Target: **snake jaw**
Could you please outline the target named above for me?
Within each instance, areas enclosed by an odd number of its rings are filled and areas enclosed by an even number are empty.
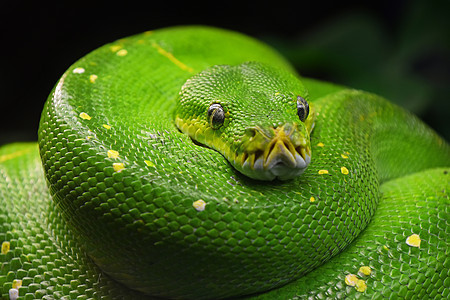
[[[291,179],[300,175],[303,173],[311,161],[311,151],[304,139],[295,138],[294,129],[287,130],[283,127],[273,129],[273,138],[266,137],[266,142],[259,145],[259,147],[248,147],[252,149],[256,148],[256,150],[244,152],[234,161],[242,167],[238,168],[242,173],[252,178],[262,180],[272,180],[276,178],[283,180]]]

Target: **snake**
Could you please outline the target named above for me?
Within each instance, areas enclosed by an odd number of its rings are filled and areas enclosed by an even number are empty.
[[[281,54],[261,41],[238,32],[205,26],[177,26],[144,32],[106,44],[74,62],[57,82],[43,108],[36,142],[17,142],[0,147],[0,291],[3,299],[379,299],[447,299],[450,293],[449,234],[449,186],[450,148],[448,143],[415,115],[375,94],[301,76]]]

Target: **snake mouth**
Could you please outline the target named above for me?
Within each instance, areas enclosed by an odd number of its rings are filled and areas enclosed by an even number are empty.
[[[293,143],[290,132],[286,133],[284,128],[274,130],[275,135],[271,140],[262,147],[253,151],[244,151],[238,159],[242,169],[242,173],[252,178],[262,180],[272,180],[276,178],[283,180],[291,179],[300,175],[303,173],[311,161],[311,151],[307,144],[297,140]]]

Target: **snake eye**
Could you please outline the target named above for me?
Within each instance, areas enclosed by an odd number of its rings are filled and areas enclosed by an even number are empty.
[[[300,96],[297,96],[297,112],[299,119],[303,122],[305,121],[309,114],[309,106],[306,100]]]
[[[211,104],[207,111],[208,115],[209,122],[211,126],[213,129],[217,129],[223,124],[225,117],[225,113],[222,106],[220,104],[214,103],[216,104]]]

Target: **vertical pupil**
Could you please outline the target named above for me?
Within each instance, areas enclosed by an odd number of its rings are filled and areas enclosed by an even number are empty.
[[[300,96],[298,96],[297,99],[297,113],[299,118],[303,123],[307,117],[309,113],[309,106],[305,99]]]
[[[223,109],[221,105],[219,104],[212,104],[208,109],[208,117],[212,127],[214,128],[218,128],[223,122],[225,117]]]

